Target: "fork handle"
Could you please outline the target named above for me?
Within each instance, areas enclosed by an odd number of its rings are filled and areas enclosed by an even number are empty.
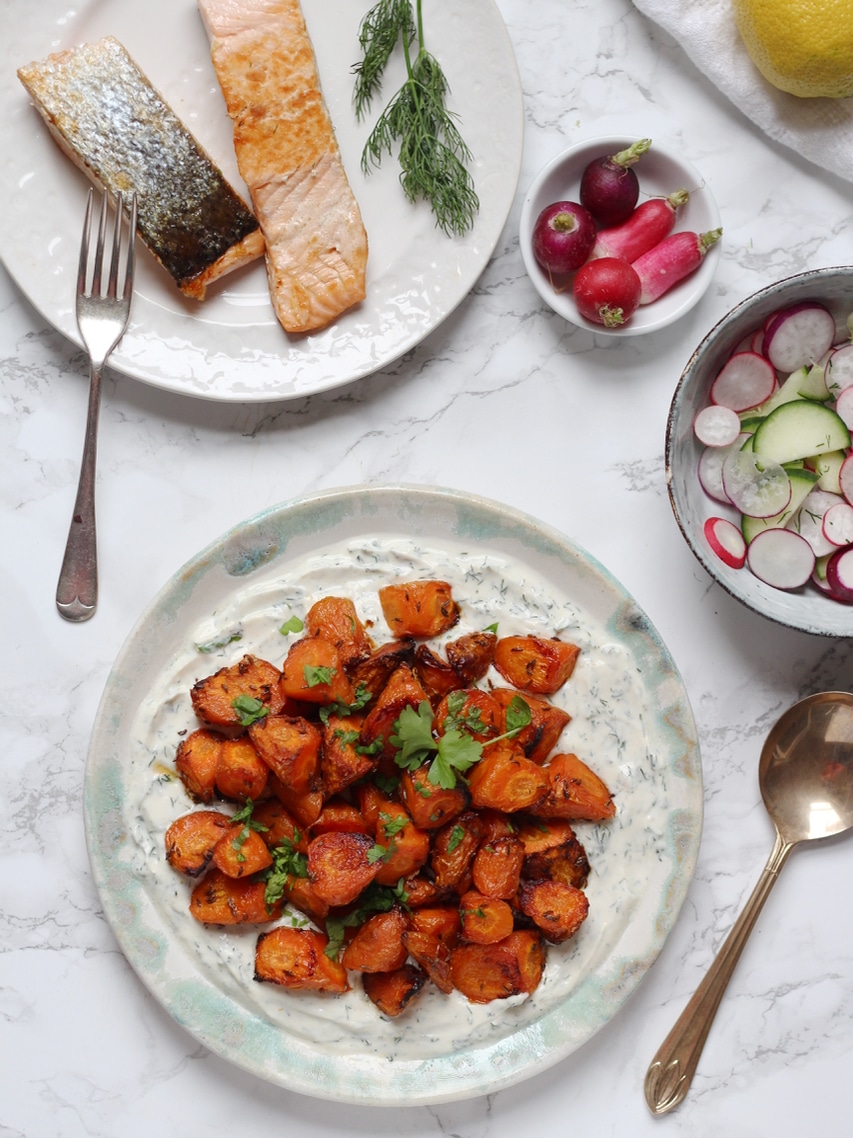
[[[60,615],[68,621],[77,622],[88,620],[95,612],[98,596],[97,545],[95,515],[95,493],[97,442],[102,370],[103,366],[93,364],[91,370],[87,417],[82,458],[76,498],[56,592],[56,605]]]

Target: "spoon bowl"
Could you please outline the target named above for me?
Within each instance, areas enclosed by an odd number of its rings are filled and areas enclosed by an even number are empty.
[[[823,692],[808,697],[791,706],[774,725],[763,745],[759,765],[759,781],[762,798],[777,831],[773,850],[753,892],[698,989],[655,1056],[644,1080],[646,1101],[653,1114],[661,1115],[677,1107],[687,1094],[712,1022],[746,941],[789,853],[800,843],[832,837],[853,828],[853,694],[846,692]]]

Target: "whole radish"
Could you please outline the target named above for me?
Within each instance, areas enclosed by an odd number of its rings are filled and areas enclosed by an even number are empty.
[[[639,184],[636,174],[631,167],[651,146],[651,139],[642,139],[624,150],[612,155],[599,157],[588,163],[582,175],[580,191],[580,200],[601,226],[611,226],[619,224],[627,219],[635,208],[639,197]]]
[[[696,270],[702,262],[708,249],[718,241],[722,234],[722,228],[699,234],[688,231],[681,231],[670,235],[635,261],[633,266],[641,282],[640,305],[646,305],[656,300],[679,282]]]
[[[674,227],[678,208],[686,204],[689,199],[689,191],[681,189],[664,198],[653,198],[639,205],[632,213],[628,219],[619,225],[600,230],[592,252],[593,257],[620,257],[632,263],[669,235]]]
[[[638,307],[641,290],[640,280],[636,272],[628,262],[619,258],[600,258],[586,262],[578,272],[574,280],[573,295],[579,311],[585,318],[609,328],[617,328],[627,322]]]
[[[532,245],[534,255],[541,266],[550,273],[563,274],[575,271],[588,259],[596,238],[596,227],[593,217],[582,205],[569,201],[559,201],[546,206],[540,213],[533,228]]]

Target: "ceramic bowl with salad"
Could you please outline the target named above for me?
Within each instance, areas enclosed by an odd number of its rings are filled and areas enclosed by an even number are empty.
[[[709,574],[743,605],[781,625],[824,636],[853,636],[853,267],[813,269],[770,285],[740,303],[711,330],[690,358],[672,400],[666,437],[666,476],[672,509],[688,545]]]
[[[554,157],[536,176],[523,201],[519,231],[520,249],[529,278],[542,299],[566,321],[601,336],[613,338],[642,335],[668,326],[696,306],[712,281],[724,237],[717,205],[703,177],[674,147],[657,138],[606,136],[580,141]]]

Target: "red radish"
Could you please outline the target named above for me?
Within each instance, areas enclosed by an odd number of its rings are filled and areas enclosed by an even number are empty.
[[[707,447],[701,454],[698,465],[698,475],[700,483],[707,494],[719,502],[731,505],[731,501],[724,489],[722,478],[722,467],[729,454],[739,450],[748,435],[742,433],[736,441],[728,447],[719,448]]]
[[[817,488],[811,490],[803,502],[796,516],[796,530],[812,548],[817,558],[835,552],[836,546],[826,537],[823,526],[824,516],[831,507],[843,500],[840,495]]]
[[[601,226],[611,226],[619,224],[628,218],[636,206],[639,195],[639,182],[632,166],[651,146],[651,139],[642,139],[626,149],[613,155],[600,157],[589,162],[583,171],[580,188],[580,200]]]
[[[763,346],[764,353],[776,369],[789,374],[801,367],[815,363],[832,347],[836,333],[834,319],[824,305],[814,301],[806,301],[774,313],[765,324]]]
[[[588,258],[596,241],[596,228],[594,218],[582,205],[569,201],[559,201],[546,206],[540,213],[534,226],[532,236],[532,248],[537,261],[546,271],[556,274],[574,273]]]
[[[711,548],[719,558],[732,568],[739,569],[744,565],[746,558],[746,543],[742,533],[730,520],[717,517],[709,517],[704,524],[704,531],[706,539]]]
[[[836,551],[829,559],[826,566],[826,581],[833,597],[846,603],[853,603],[853,549],[847,548]]]
[[[771,364],[762,356],[752,351],[740,351],[731,356],[715,378],[710,391],[710,398],[713,403],[741,412],[758,406],[770,397],[776,387],[776,373]]]
[[[576,304],[581,315],[608,328],[615,328],[624,324],[635,312],[639,302],[641,286],[637,273],[629,263],[619,258],[601,258],[586,262],[578,272],[574,281],[573,291]]]
[[[800,587],[810,580],[815,567],[815,556],[810,546],[800,535],[791,530],[770,528],[761,532],[752,539],[747,550],[747,563],[754,575],[767,584],[780,589],[794,589]]]
[[[840,501],[830,507],[823,516],[822,529],[826,538],[836,546],[841,547],[853,544],[853,507],[845,501]]]
[[[708,249],[718,241],[722,234],[722,229],[715,229],[702,234],[684,231],[671,234],[633,263],[642,285],[640,305],[648,304],[657,299],[699,267]]]
[[[722,471],[723,488],[734,506],[742,513],[754,518],[771,518],[785,509],[791,499],[792,489],[789,476],[780,464],[762,459],[750,451],[733,451],[724,461]]]
[[[672,231],[675,223],[677,209],[688,201],[689,193],[685,190],[678,190],[666,198],[653,198],[639,205],[625,222],[617,226],[600,230],[592,253],[593,257],[615,256],[632,262],[656,245]]]
[[[735,411],[723,406],[710,405],[701,410],[694,421],[694,433],[697,439],[706,446],[715,447],[727,447],[739,437],[741,425],[739,416]]]
[[[853,385],[853,344],[845,344],[832,352],[827,362],[825,370],[825,379],[828,390],[834,396],[838,396],[840,392]]]

